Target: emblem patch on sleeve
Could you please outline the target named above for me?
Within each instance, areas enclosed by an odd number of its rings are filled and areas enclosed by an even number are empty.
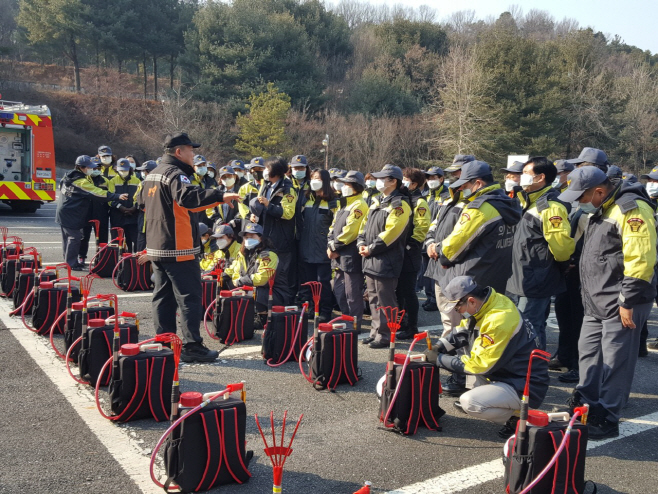
[[[494,344],[494,339],[490,336],[486,334],[484,334],[480,336],[482,341],[481,343],[482,347],[486,348]]]
[[[560,216],[554,216],[549,218],[549,221],[554,228],[559,228],[561,225],[563,221],[563,218]]]
[[[261,263],[266,267],[270,265],[271,259],[268,257],[263,257],[262,259],[261,257]]]
[[[645,222],[640,218],[630,218],[627,222],[630,227],[632,232],[638,232],[642,226]]]
[[[422,207],[418,207],[420,208],[417,208],[418,215],[421,217],[424,217],[426,213],[426,208]]]
[[[394,207],[393,213],[397,216],[401,216],[404,212],[404,211],[403,207],[399,206],[395,208]]]
[[[357,209],[353,211],[354,216],[356,219],[360,219],[363,215],[363,212],[359,209]]]
[[[469,213],[463,213],[461,216],[460,220],[460,224],[462,224],[462,225],[471,220]]]
[[[191,183],[188,177],[184,175],[180,175],[180,181],[185,184],[191,184]]]
[[[291,203],[294,201],[294,196],[292,194],[288,194],[287,196],[286,194],[286,198],[290,204]]]

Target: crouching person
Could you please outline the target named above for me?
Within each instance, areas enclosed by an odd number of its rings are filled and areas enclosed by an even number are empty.
[[[440,339],[433,349],[426,352],[428,360],[451,372],[477,376],[474,388],[462,394],[455,406],[468,415],[505,425],[499,432],[500,436],[506,438],[513,434],[516,426],[531,352],[539,347],[539,342],[529,323],[523,319],[521,313],[510,299],[489,287],[478,286],[470,276],[460,276],[453,279],[446,287],[445,294],[450,303],[448,309],[457,311],[464,320],[445,337]],[[548,367],[546,362],[535,358],[532,368],[529,405],[533,408],[539,407],[544,399],[549,385]],[[469,347],[471,351],[460,357],[454,355],[454,349]]]
[[[277,254],[271,250],[272,245],[270,240],[263,236],[263,227],[254,223],[247,223],[239,235],[243,237],[242,245],[235,260],[225,271],[223,276],[224,288],[229,288],[246,286],[254,287],[256,293],[255,304],[256,315],[255,322],[255,329],[263,329],[267,314],[269,291],[269,281],[276,271],[279,260]],[[281,305],[286,287],[277,286],[276,278],[273,288],[274,305]]]

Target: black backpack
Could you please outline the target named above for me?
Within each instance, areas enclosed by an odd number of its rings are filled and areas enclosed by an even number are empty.
[[[82,379],[95,387],[97,381],[100,377],[101,370],[113,353],[114,323],[108,324],[102,319],[90,319],[87,333],[82,338],[78,358],[79,372]],[[137,343],[139,334],[138,324],[135,324],[119,323],[120,337],[120,345],[131,343]],[[109,384],[111,373],[108,368],[101,379],[101,384],[106,387]]]
[[[70,318],[64,336],[66,351],[68,351],[73,343],[81,336],[82,332],[83,319],[82,302],[77,302],[73,304]],[[94,307],[93,302],[89,302],[86,315],[87,322],[92,319],[106,319],[115,314],[114,307],[109,305],[101,304]],[[82,345],[78,344],[71,350],[70,357],[74,362],[78,361],[79,351]]]
[[[506,447],[508,453],[503,456],[503,462],[505,469],[504,477],[505,491],[510,494],[517,494],[524,490],[535,479],[551,460],[563,439],[569,422],[560,422],[549,422],[547,426],[540,427],[528,424],[527,433],[527,444],[523,444],[523,455],[516,452],[515,435],[509,440]],[[583,494],[585,487],[585,465],[588,437],[588,427],[579,422],[575,422],[571,432],[569,442],[558,458],[555,465],[529,492],[533,494]],[[595,485],[593,493],[597,491]]]
[[[190,492],[207,491],[219,485],[234,483],[243,484],[252,476],[247,467],[253,455],[253,451],[246,451],[245,443],[246,407],[244,402],[231,396],[227,399],[219,398],[185,419],[168,437],[165,443],[164,452],[166,474],[165,491],[172,482],[178,485],[182,492]],[[190,408],[200,403],[201,397],[199,393],[182,393],[181,398],[181,408],[188,404]],[[199,403],[187,403],[186,395],[198,395]]]
[[[209,275],[203,275],[201,280],[202,286],[202,305],[204,316],[207,310],[211,303],[215,300],[217,287],[218,286],[217,281],[215,278]],[[212,319],[212,315],[209,315],[208,320]],[[219,310],[215,306],[215,311]]]
[[[16,285],[12,295],[14,308],[16,309],[21,306],[34,286],[35,274],[33,270],[29,268],[19,270]],[[56,279],[56,272],[46,271],[40,274],[40,281],[52,281]],[[28,315],[32,313],[32,309],[34,302],[34,297],[32,297],[27,302],[25,309],[25,314]]]
[[[112,411],[115,415],[112,419],[120,422],[126,422],[146,418],[154,418],[157,422],[168,420],[171,409],[171,396],[175,367],[174,354],[172,350],[159,343],[145,345],[133,344],[123,345],[116,367],[112,363],[113,369],[109,390]]]
[[[95,274],[102,278],[110,278],[118,262],[121,255],[121,249],[119,245],[112,243],[107,244],[101,244],[101,248],[96,254],[90,263],[89,270],[91,274]]]
[[[431,363],[410,361],[406,369],[400,389],[385,426],[393,425],[393,429],[405,435],[415,435],[421,420],[427,429],[435,431],[442,431],[439,420],[446,412],[439,407],[440,384],[438,367]],[[382,393],[380,405],[380,420],[384,421],[396,388],[390,389],[385,388]],[[394,367],[395,373],[395,385],[399,382],[402,368],[401,364],[396,363]],[[404,355],[396,355],[396,362],[404,361]]]
[[[67,310],[67,283],[42,282],[39,286],[35,299],[33,310],[32,326],[38,334],[45,335],[50,333],[51,327],[60,314]],[[71,287],[72,302],[76,302],[80,301],[81,297],[80,291],[78,287]],[[64,334],[65,330],[64,318],[62,318],[55,328],[55,334]]]
[[[153,284],[151,280],[151,276],[150,261],[143,264],[138,264],[138,255],[125,253],[116,268],[116,284],[121,290],[129,292],[138,291],[148,291],[153,288]]]
[[[216,335],[222,343],[230,345],[245,340],[253,338],[254,332],[254,317],[255,307],[252,292],[221,290],[219,299],[220,305],[220,309],[215,311],[216,316],[214,322],[216,329]]]
[[[298,332],[300,316],[302,311],[298,307],[292,306],[272,306],[271,321],[265,329],[263,336],[262,355],[269,365],[280,364],[292,360],[298,361],[301,357],[301,349],[308,339],[308,312],[304,310],[304,315],[300,330]]]
[[[333,321],[319,325],[318,345],[315,349],[315,342],[311,343],[312,347],[309,363],[313,384],[316,389],[325,389],[334,390],[339,384],[348,383],[353,387],[359,379],[361,374],[358,365],[358,332],[354,328],[353,317],[346,316],[339,318],[340,322]]]

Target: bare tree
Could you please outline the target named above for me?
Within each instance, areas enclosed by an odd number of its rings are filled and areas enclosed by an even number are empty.
[[[453,46],[438,70],[436,97],[430,117],[436,129],[436,135],[432,140],[434,146],[446,154],[465,153],[475,154],[482,157],[493,156],[498,146],[497,137],[499,114],[492,97],[494,91],[488,75],[478,64],[477,47],[469,47]]]

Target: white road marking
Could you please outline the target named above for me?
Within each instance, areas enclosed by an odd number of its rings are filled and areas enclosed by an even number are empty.
[[[248,354],[253,353],[261,353],[261,345],[253,345],[245,346],[239,345],[241,346],[236,346],[232,348],[230,347],[224,351],[220,353],[220,358],[227,356],[235,356]]]
[[[118,294],[117,297],[120,298],[138,298],[149,297],[153,297],[153,293],[151,292],[144,292],[142,293]]]
[[[501,458],[452,472],[421,482],[388,492],[388,494],[451,494],[461,492],[487,482],[501,478],[505,474]],[[619,425],[619,437],[589,442],[586,450],[590,451],[599,447],[658,427],[658,411],[634,419],[622,420]]]
[[[0,320],[10,331],[31,357],[58,389],[90,429],[129,476],[144,493],[162,493],[161,489],[157,488],[150,478],[149,471],[150,455],[129,436],[127,429],[120,428],[100,416],[96,409],[95,402],[91,388],[76,384],[69,376],[62,362],[46,344],[47,340],[26,330],[20,322],[7,316],[11,306],[4,299],[0,304]]]

